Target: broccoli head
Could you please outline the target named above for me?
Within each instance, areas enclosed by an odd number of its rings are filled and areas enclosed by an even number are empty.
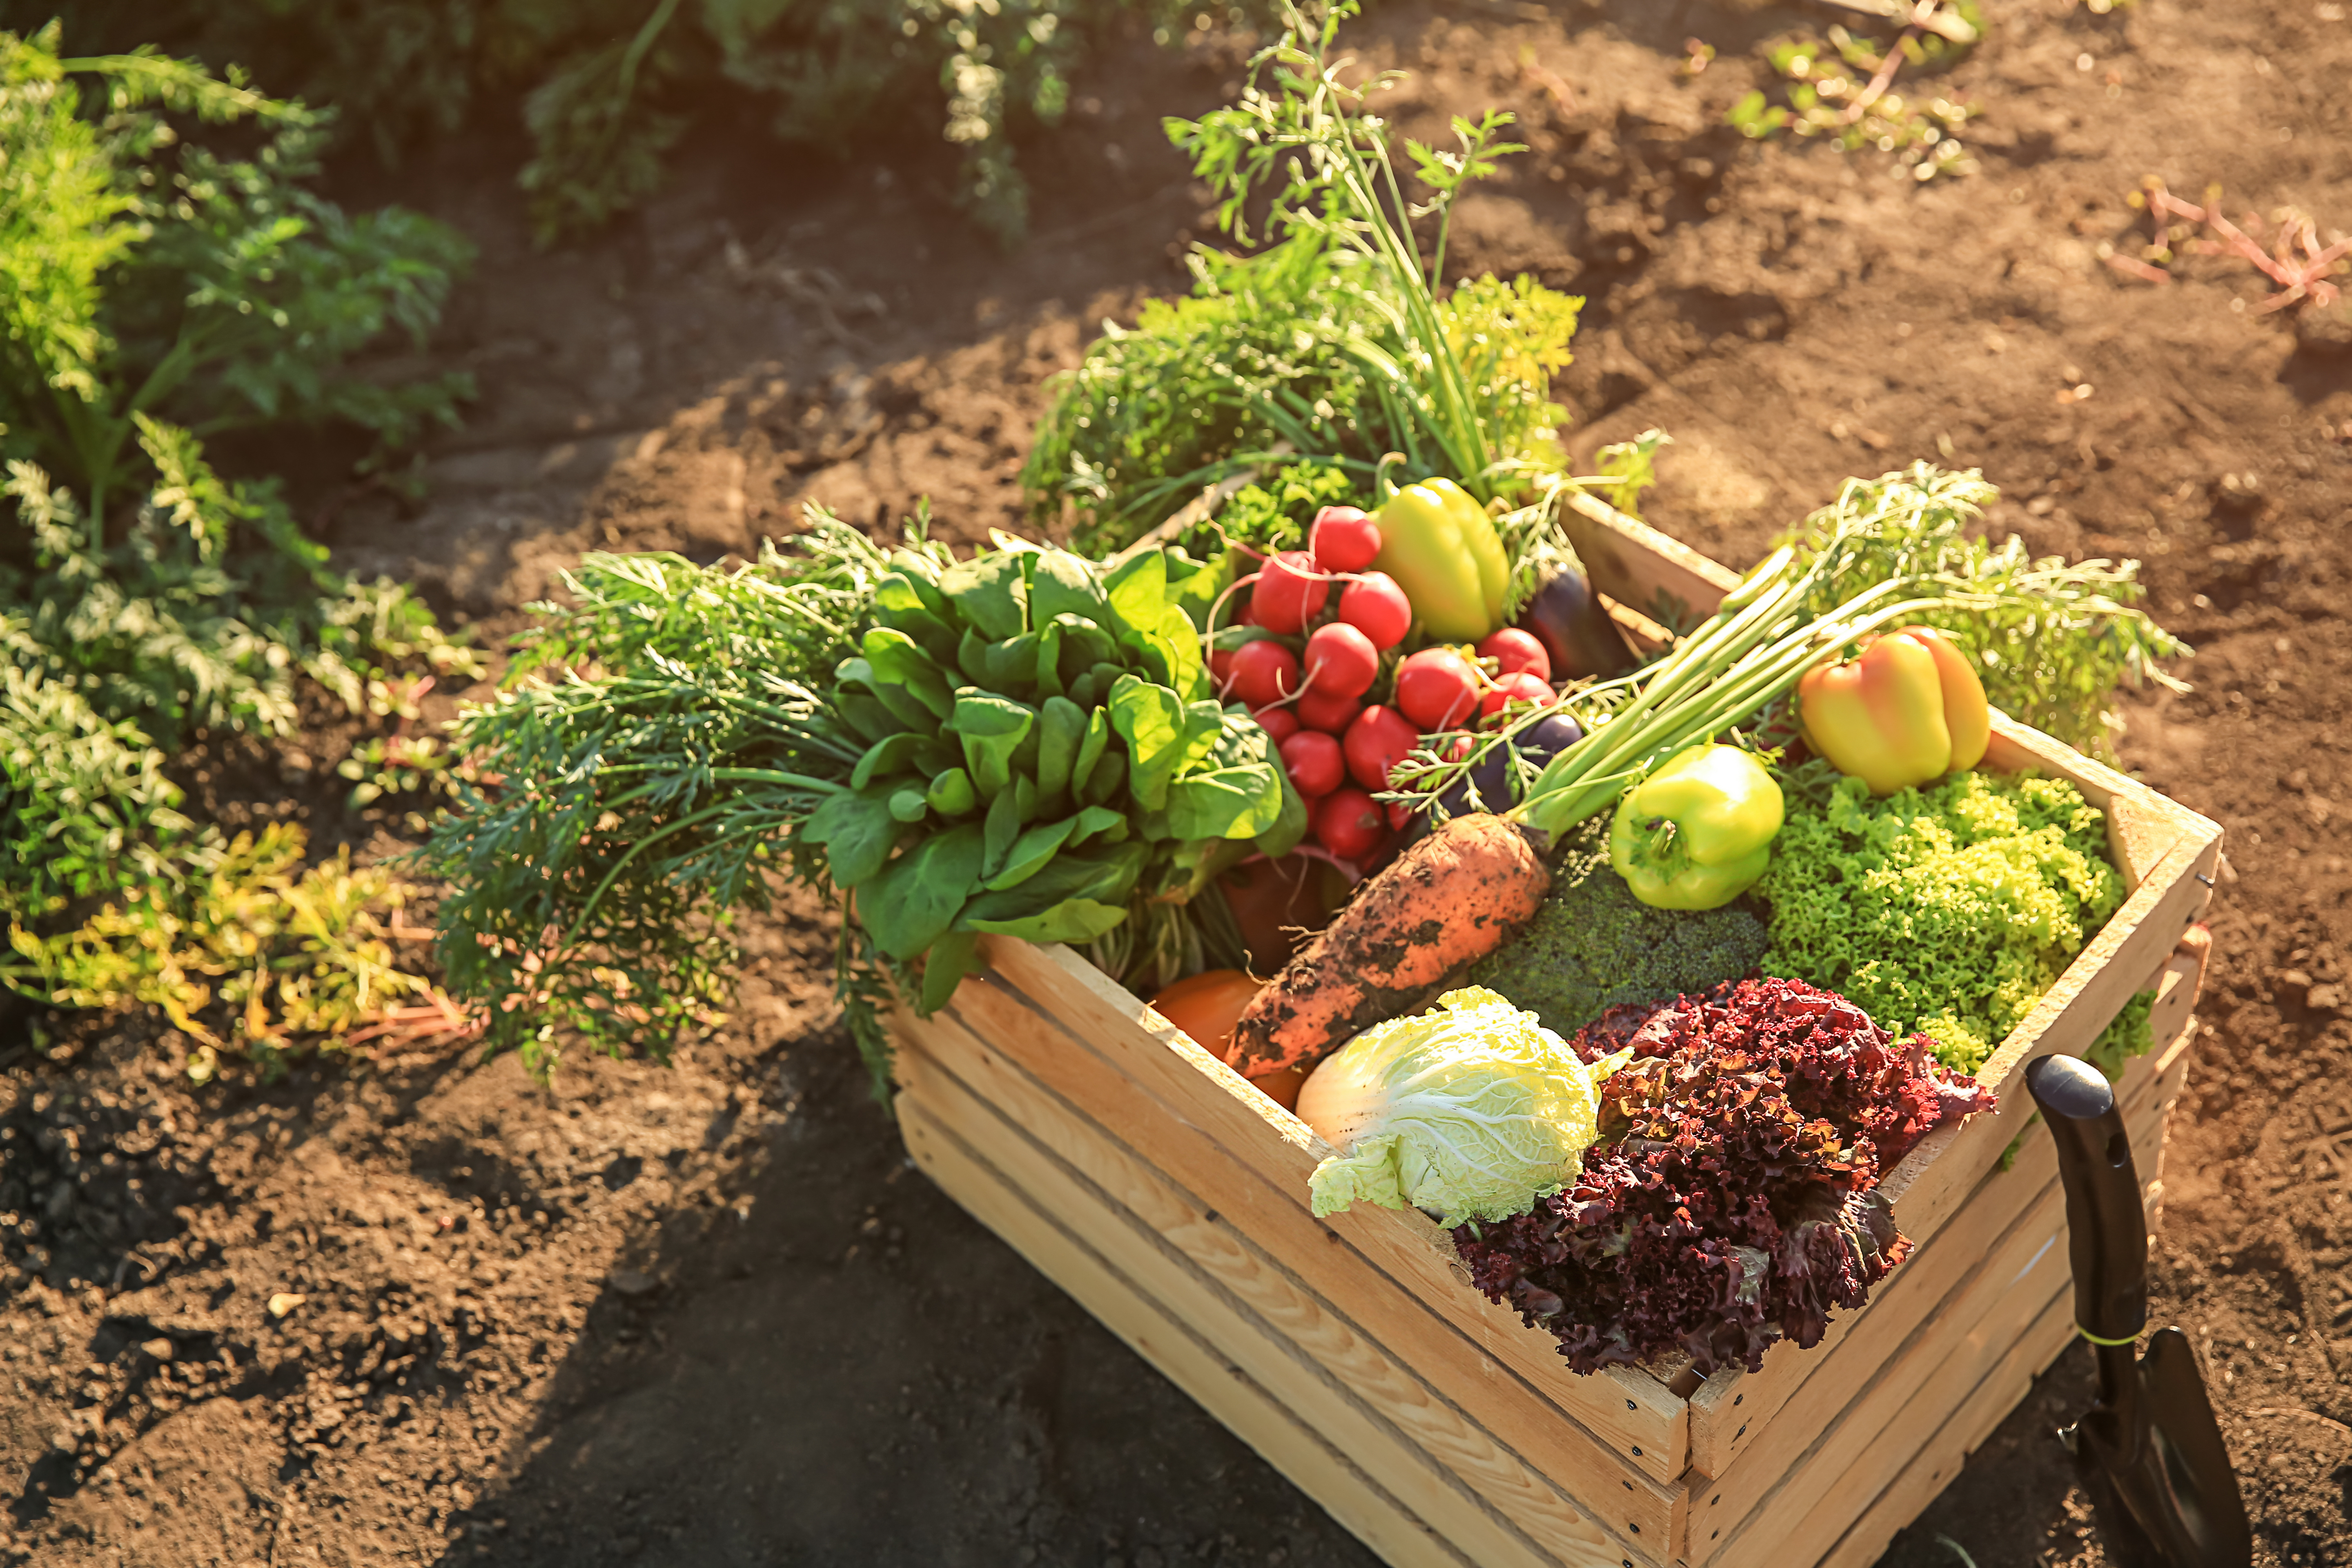
[[[1486,986],[1538,1015],[1543,1025],[1566,1037],[1597,1018],[1610,1006],[1669,999],[1747,975],[1755,969],[1768,945],[1767,927],[1757,904],[1746,897],[1717,910],[1672,912],[1641,904],[1607,862],[1604,816],[1588,824],[1562,845],[1550,892],[1517,938],[1471,966],[1462,983]]]

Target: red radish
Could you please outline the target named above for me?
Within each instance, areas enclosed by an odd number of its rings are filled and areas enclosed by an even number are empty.
[[[1300,795],[1311,800],[1328,795],[1346,782],[1347,773],[1339,742],[1328,734],[1314,731],[1300,731],[1283,741],[1279,750],[1292,784]]]
[[[1550,658],[1542,643],[1531,634],[1515,626],[1507,626],[1497,630],[1477,645],[1476,651],[1481,658],[1491,658],[1496,661],[1498,676],[1526,672],[1548,682],[1551,677]]]
[[[1323,847],[1342,859],[1360,860],[1377,848],[1385,836],[1385,819],[1380,805],[1360,789],[1342,788],[1325,796],[1311,806],[1311,820],[1315,836]]]
[[[1313,557],[1302,551],[1286,551],[1271,556],[1263,566],[1251,603],[1257,625],[1280,634],[1296,634],[1325,607],[1329,586],[1318,574]]]
[[[1394,647],[1408,633],[1412,618],[1412,605],[1400,585],[1385,573],[1366,572],[1341,591],[1338,614],[1340,620],[1362,631],[1375,648],[1383,650]]]
[[[1407,718],[1425,731],[1454,729],[1468,718],[1477,706],[1479,681],[1475,668],[1451,647],[1426,648],[1407,658],[1399,669],[1396,684],[1396,705]]]
[[[1298,732],[1301,723],[1289,708],[1275,706],[1259,709],[1252,715],[1276,746]]]
[[[1308,689],[1294,707],[1298,721],[1307,728],[1335,735],[1344,734],[1364,707],[1357,697],[1339,698],[1317,689]]]
[[[1379,670],[1379,652],[1362,631],[1341,621],[1318,627],[1307,639],[1305,662],[1307,689],[1345,698],[1359,697],[1371,686]]]
[[[1383,546],[1379,526],[1360,509],[1349,506],[1327,506],[1319,510],[1309,529],[1309,547],[1316,563],[1328,573],[1356,573],[1370,566]]]
[[[1365,709],[1349,727],[1342,741],[1350,775],[1366,789],[1386,789],[1391,770],[1418,745],[1421,734],[1404,716],[1389,707],[1375,705]]]
[[[1412,815],[1412,807],[1403,801],[1387,803],[1384,807],[1388,825],[1393,830],[1403,830]]]
[[[1229,695],[1232,688],[1234,654],[1233,650],[1220,648],[1211,652],[1209,667],[1214,690],[1221,700]]]
[[[1242,598],[1230,624],[1238,627],[1256,626],[1259,623],[1255,619],[1254,599],[1247,595]]]
[[[1508,706],[1546,705],[1553,701],[1554,694],[1549,684],[1532,673],[1518,672],[1503,675],[1480,700],[1479,712],[1482,718],[1500,713]]]
[[[1276,641],[1263,639],[1244,645],[1234,656],[1234,693],[1253,710],[1297,694],[1302,684],[1297,658],[1286,647]]]

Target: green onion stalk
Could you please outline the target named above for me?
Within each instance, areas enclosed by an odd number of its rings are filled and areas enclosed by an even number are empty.
[[[1970,587],[1962,579],[1929,571],[1897,574],[1852,595],[1825,615],[1808,616],[1802,606],[1821,581],[1832,579],[1869,538],[1869,522],[1844,522],[1800,573],[1795,550],[1784,546],[1754,570],[1723,602],[1717,613],[1659,660],[1631,674],[1571,689],[1551,706],[1529,710],[1506,730],[1444,761],[1425,752],[1396,775],[1410,791],[1390,796],[1425,805],[1492,751],[1556,713],[1574,719],[1588,731],[1586,738],[1550,759],[1517,806],[1503,815],[1554,839],[1607,807],[1650,769],[1687,747],[1710,740],[1788,695],[1806,673],[1880,628],[1935,610],[1982,610],[2037,602],[2057,572],[2027,574],[1996,593]]]

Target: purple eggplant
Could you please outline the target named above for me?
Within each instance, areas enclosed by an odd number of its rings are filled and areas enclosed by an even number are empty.
[[[1559,567],[1538,586],[1517,624],[1536,637],[1544,647],[1551,661],[1551,679],[1555,681],[1590,678],[1606,679],[1633,669],[1639,661],[1622,634],[1591,590],[1584,575],[1572,568]]]
[[[1556,713],[1518,734],[1508,747],[1493,747],[1473,765],[1465,778],[1456,783],[1439,798],[1448,816],[1504,810],[1517,803],[1518,790],[1507,752],[1513,748],[1538,768],[1582,739],[1583,731],[1573,719]]]

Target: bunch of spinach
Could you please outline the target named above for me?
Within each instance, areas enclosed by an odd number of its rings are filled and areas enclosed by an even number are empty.
[[[1175,552],[1140,551],[1114,568],[1013,539],[961,562],[911,524],[906,545],[887,554],[839,520],[814,510],[804,534],[730,572],[667,556],[591,556],[567,581],[573,605],[535,606],[546,619],[507,692],[462,719],[457,741],[483,779],[435,829],[422,857],[455,889],[441,907],[442,952],[453,986],[495,1006],[497,1038],[549,1071],[567,1030],[610,1052],[641,1042],[656,1055],[726,1000],[736,916],[772,905],[771,873],[848,898],[839,981],[857,1042],[883,1080],[888,1049],[876,1009],[895,988],[925,1012],[944,1005],[991,931],[1040,941],[1094,942],[1143,910],[1184,902],[1242,854],[1287,850],[1306,819],[1262,729],[1212,697],[1195,622],[1226,571]]]
[[[1134,329],[1112,328],[1060,382],[1023,478],[1041,518],[1076,504],[1081,548],[1115,548],[1225,474],[1266,461],[1277,443],[1370,479],[1384,453],[1402,453],[1411,471],[1454,476],[1482,499],[1520,491],[1562,466],[1555,432],[1566,411],[1549,397],[1552,374],[1565,366],[1580,302],[1522,278],[1465,279],[1441,300],[1450,211],[1464,188],[1496,173],[1499,157],[1525,149],[1499,139],[1511,115],[1454,120],[1455,151],[1405,143],[1426,201],[1407,201],[1382,121],[1365,105],[1402,79],[1391,71],[1350,88],[1331,52],[1339,24],[1358,9],[1346,0],[1314,19],[1287,9],[1288,32],[1255,57],[1241,100],[1194,121],[1169,120],[1167,132],[1220,198],[1220,226],[1241,247],[1254,243],[1247,215],[1262,204],[1272,245],[1243,258],[1195,247],[1192,297],[1148,304]],[[1425,265],[1413,225],[1428,221],[1435,236]]]
[[[303,537],[273,485],[226,482],[205,460],[196,432],[282,418],[343,418],[394,440],[452,412],[460,382],[371,380],[346,363],[390,328],[425,332],[467,249],[449,231],[396,210],[349,218],[298,184],[313,170],[321,121],[308,110],[148,51],[99,58],[63,58],[55,24],[28,37],[0,32],[0,426],[16,525],[0,531],[0,914],[9,931],[0,984],[60,1006],[145,998],[189,1018],[212,1000],[192,948],[173,946],[213,909],[252,907],[301,837],[289,829],[257,859],[185,815],[173,762],[211,731],[274,734],[292,728],[303,675],[356,710],[394,662],[471,669],[472,655],[440,635],[425,608],[389,584],[355,584],[327,569],[325,551]],[[271,1035],[276,991],[248,995],[236,1030]],[[242,939],[272,963],[290,925],[263,922]],[[242,157],[207,147],[208,127],[241,121]]]

